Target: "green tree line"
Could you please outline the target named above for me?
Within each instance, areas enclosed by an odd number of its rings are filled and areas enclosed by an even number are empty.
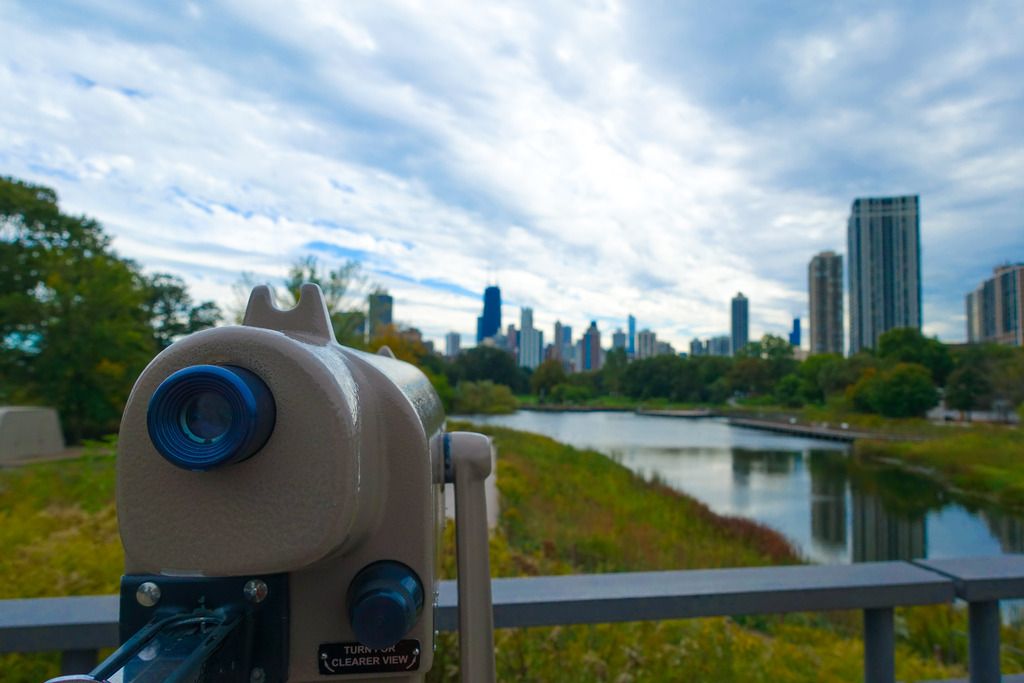
[[[118,256],[102,226],[91,218],[62,213],[54,189],[0,176],[0,404],[36,404],[57,407],[69,442],[115,432],[133,382],[152,357],[176,338],[215,324],[220,318],[219,308],[211,302],[194,303],[180,277],[164,273],[145,275],[135,262]]]

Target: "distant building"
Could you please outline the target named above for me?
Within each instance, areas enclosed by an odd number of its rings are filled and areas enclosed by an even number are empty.
[[[542,358],[543,342],[543,333],[533,327],[533,309],[528,307],[522,307],[521,312],[518,351],[518,363],[520,367],[533,369],[539,366]]]
[[[496,285],[487,287],[484,292],[483,301],[484,305],[482,315],[478,317],[477,336],[477,343],[480,344],[485,338],[492,338],[499,334],[501,329],[501,297],[500,288]]]
[[[612,349],[621,349],[627,352],[627,334],[620,329],[616,329],[612,336]]]
[[[826,251],[818,254],[812,258],[808,268],[809,307],[810,315],[810,353],[829,353],[842,354],[844,330],[843,313],[843,275],[842,256],[832,251]]]
[[[596,321],[592,321],[589,327],[581,339],[580,360],[580,368],[586,371],[599,370],[603,363],[600,335],[600,333],[596,325]]]
[[[698,338],[693,338],[690,343],[690,349],[689,353],[690,357],[696,357],[706,355],[707,351],[703,342]]]
[[[445,356],[449,358],[454,358],[458,356],[460,352],[461,340],[461,334],[453,331],[446,334],[445,341]]]
[[[793,324],[788,339],[791,346],[799,348],[801,343],[801,322],[799,317],[793,318]]]
[[[385,328],[393,324],[393,298],[386,291],[378,290],[368,295],[368,335],[371,340],[382,334]]]
[[[664,341],[656,341],[655,343],[654,356],[669,355],[676,355],[676,352],[671,343]]]
[[[747,298],[740,292],[732,299],[731,306],[731,352],[734,354],[745,347],[749,340],[749,307]]]
[[[644,329],[639,332],[637,336],[637,359],[643,359],[650,358],[656,355],[656,333],[648,329]]]
[[[514,358],[518,359],[519,338],[519,334],[514,324],[509,324],[506,331],[505,338],[505,348]]]
[[[987,279],[974,291],[966,296],[967,336],[969,343],[995,343],[1009,345],[1024,346],[1024,264],[1008,264],[995,267],[993,277]]]
[[[708,339],[706,343],[707,355],[714,356],[728,356],[732,354],[731,339],[729,336],[722,335]]]
[[[922,324],[921,301],[919,196],[910,196],[854,199],[848,221],[848,248],[850,319],[850,353],[854,354],[863,349],[875,349],[880,336],[891,329],[900,328],[920,329]]]
[[[413,327],[409,327],[396,331],[399,337],[411,345],[415,346],[424,344],[422,333],[418,328]]]
[[[635,358],[636,350],[635,344],[636,340],[636,318],[631,314],[627,317],[628,337],[628,341],[627,352],[630,358]]]

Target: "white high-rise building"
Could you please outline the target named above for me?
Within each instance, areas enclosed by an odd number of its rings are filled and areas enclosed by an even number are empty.
[[[454,358],[458,356],[460,352],[461,340],[461,335],[457,332],[450,332],[446,334],[445,341],[445,355],[449,358]]]
[[[521,310],[521,318],[519,336],[519,366],[532,369],[540,365],[543,354],[543,333],[533,327],[533,313],[532,308],[524,307]]]
[[[653,357],[656,353],[656,333],[648,329],[643,329],[637,335],[637,359],[643,359]]]

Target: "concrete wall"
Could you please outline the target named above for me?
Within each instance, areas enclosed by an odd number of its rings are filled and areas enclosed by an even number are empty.
[[[53,408],[31,407],[6,407],[0,407],[0,463],[42,455],[48,455],[61,452],[65,447],[57,412]]]

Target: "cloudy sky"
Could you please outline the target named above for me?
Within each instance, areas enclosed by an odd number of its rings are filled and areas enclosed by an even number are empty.
[[[610,333],[630,313],[683,350],[689,338],[727,332],[730,297],[740,289],[751,299],[751,335],[785,332],[794,314],[807,319],[806,265],[817,250],[845,250],[845,220],[855,196],[921,195],[925,331],[951,341],[964,339],[963,296],[1000,262],[1024,259],[1024,2],[983,2],[817,3],[743,2],[411,3],[225,0],[221,2],[75,3],[52,0],[0,3],[0,172],[56,187],[65,209],[95,216],[115,237],[116,249],[151,270],[181,274],[199,296],[228,304],[241,271],[276,280],[297,257],[313,253],[327,266],[358,258],[368,276],[395,295],[395,316],[437,339],[454,329],[471,342],[485,284],[496,279],[503,290],[505,322],[518,321],[519,306],[533,306],[536,323],[547,331],[558,317],[580,331],[591,318]]]

